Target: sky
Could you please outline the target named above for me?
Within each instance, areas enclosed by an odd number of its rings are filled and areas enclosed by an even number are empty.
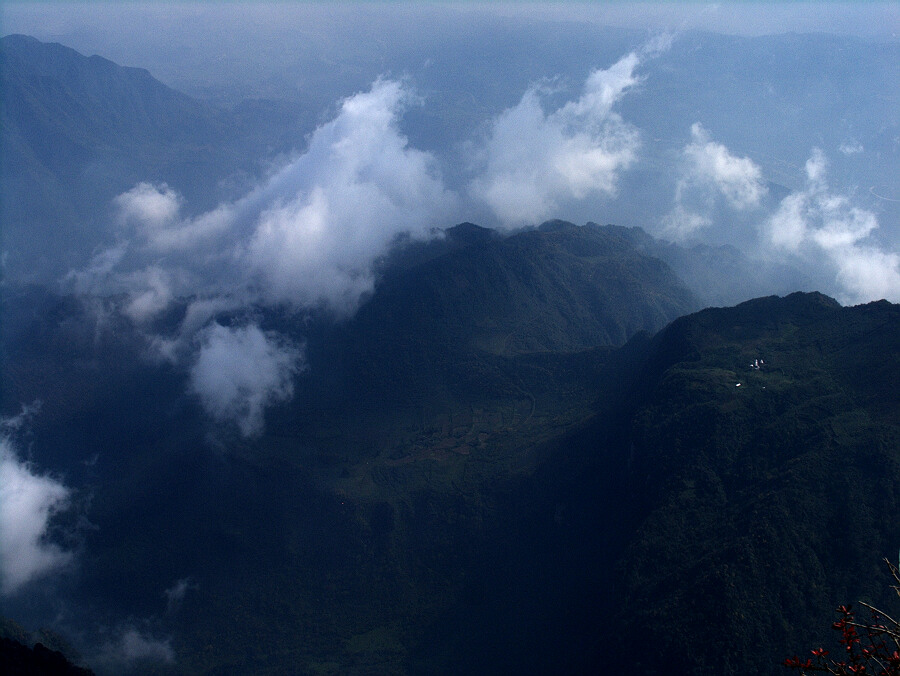
[[[584,21],[602,25],[658,31],[697,29],[746,36],[799,32],[826,32],[886,40],[900,39],[900,6],[895,2],[795,2],[791,1],[698,3],[694,2],[511,2],[489,3],[467,2],[301,3],[233,2],[224,14],[217,3],[129,2],[12,2],[3,5],[3,33],[20,32],[34,35],[61,36],[89,27],[96,31],[137,31],[149,21],[163,24],[172,17],[197,18],[208,14],[215,4],[220,23],[226,24],[250,13],[256,26],[271,28],[284,27],[285,20],[295,28],[312,17],[325,17],[348,9],[352,11],[367,7],[388,8],[397,14],[424,15],[435,11],[522,17],[568,21]],[[343,5],[335,11],[334,4]]]
[[[398,46],[405,50],[437,41],[449,31],[469,29],[502,19],[576,23],[632,29],[647,35],[700,29],[734,35],[753,36],[794,32],[821,32],[897,42],[900,38],[900,2],[728,2],[720,3],[542,2],[472,3],[393,2],[283,3],[262,2],[195,3],[171,2],[11,2],[0,5],[2,34],[24,33],[46,41],[58,41],[88,54],[98,53],[120,64],[146,67],[164,82],[193,94],[202,92],[216,77],[232,78],[243,75],[236,62],[252,62],[252,71],[261,81],[274,78],[280,67],[300,68],[310,53],[337,48],[351,57],[363,41],[380,42],[386,55]]]
[[[557,3],[503,3],[495,12],[533,12],[537,16],[590,21],[596,24],[661,31],[671,31],[695,29],[713,31],[732,35],[755,36],[795,32],[825,32],[896,41],[900,29],[900,8],[897,3],[861,2],[804,2],[782,1],[758,2],[749,1],[708,3],[688,2],[614,2],[592,3],[587,2]]]

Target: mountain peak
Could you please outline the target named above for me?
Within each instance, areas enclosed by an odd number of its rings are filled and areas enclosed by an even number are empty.
[[[444,230],[445,235],[455,243],[466,245],[490,241],[498,236],[497,231],[469,222],[464,222]]]
[[[555,232],[572,229],[580,227],[571,222],[559,219],[552,219],[542,223],[537,229],[541,232]]]

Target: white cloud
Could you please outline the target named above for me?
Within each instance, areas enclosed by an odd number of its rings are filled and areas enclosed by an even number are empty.
[[[814,148],[810,157],[805,164],[805,169],[808,183],[813,187],[820,189],[825,189],[824,183],[828,167],[828,162],[823,152],[818,148]]]
[[[700,123],[695,123],[691,128],[692,141],[683,149],[684,163],[678,190],[682,190],[689,185],[713,188],[723,195],[733,209],[745,209],[757,206],[767,191],[762,181],[762,174],[760,169],[750,158],[733,156],[725,145],[712,141]]]
[[[190,354],[196,334],[202,329],[219,313],[238,308],[241,304],[240,299],[230,296],[224,296],[202,297],[191,301],[186,308],[184,316],[175,335],[171,337],[155,336],[150,340],[149,353],[155,359],[173,364],[177,364]]]
[[[181,207],[181,198],[170,188],[165,184],[155,186],[143,181],[130,190],[114,198],[114,204],[117,208],[119,220],[122,225],[129,225],[133,224],[146,229],[157,229],[170,224],[177,218]]]
[[[363,294],[373,289],[373,263],[386,253],[398,234],[427,238],[435,226],[443,224],[456,200],[444,186],[433,155],[410,147],[399,129],[399,119],[412,96],[399,81],[379,79],[370,90],[345,99],[336,118],[314,131],[307,150],[241,199],[192,218],[181,217],[182,199],[167,186],[141,183],[114,200],[125,241],[96,257],[87,271],[70,274],[72,280],[93,291],[102,286],[129,294],[127,314],[139,322],[162,310],[178,295],[225,293],[255,296],[267,302],[287,303],[299,307],[326,305],[340,315],[354,312]]]
[[[199,354],[191,371],[191,389],[198,395],[205,410],[217,421],[235,423],[245,437],[261,434],[264,424],[264,411],[267,406],[289,399],[293,393],[293,377],[302,368],[302,354],[297,348],[279,341],[275,335],[263,333],[255,324],[237,328],[226,327],[214,323],[198,334],[201,342]]]
[[[261,205],[256,227],[242,257],[255,274],[267,299],[301,306],[324,304],[339,312],[352,313],[362,295],[373,287],[372,263],[387,252],[393,240],[401,233],[423,238],[446,219],[455,200],[444,187],[432,155],[409,147],[407,140],[398,130],[398,117],[410,96],[398,81],[378,80],[369,91],[346,99],[336,119],[318,129],[311,138],[308,151],[247,200]]]
[[[769,218],[768,225],[771,243],[778,247],[793,251],[797,251],[806,240],[808,236],[807,218],[810,210],[808,194],[803,193],[793,193],[783,199],[777,211]]]
[[[767,190],[763,182],[761,170],[750,158],[734,156],[726,146],[711,140],[707,132],[700,123],[694,123],[691,128],[691,142],[682,148],[674,199],[675,205],[671,211],[662,218],[662,235],[678,241],[695,237],[721,216],[716,204],[723,202],[731,210],[744,211],[758,207]]]
[[[97,659],[100,664],[112,672],[119,671],[123,669],[130,670],[136,662],[152,662],[164,664],[173,664],[175,660],[175,653],[169,639],[158,639],[145,632],[132,627],[122,631],[118,638],[106,644]]]
[[[846,298],[849,302],[862,302],[879,299],[885,299],[895,302],[900,302],[900,256],[896,253],[886,253],[874,247],[858,246],[849,246],[842,249],[835,258],[838,270],[837,280],[849,291]]]
[[[518,105],[505,111],[494,120],[484,147],[479,154],[480,173],[470,184],[471,193],[490,207],[503,225],[513,226],[537,222],[551,215],[563,200],[582,199],[591,194],[611,196],[616,194],[618,174],[634,163],[640,145],[639,132],[611,110],[625,92],[640,82],[634,71],[640,62],[637,54],[631,53],[606,70],[594,70],[585,83],[581,97],[548,114],[543,110],[541,89],[535,85],[526,92]]]
[[[137,235],[139,245],[153,252],[174,252],[188,250],[202,244],[208,244],[215,236],[224,234],[231,227],[233,216],[233,206],[225,204],[194,218],[181,218],[183,199],[165,183],[158,185],[142,182],[130,190],[114,198],[113,203],[117,210],[117,218],[121,228]]]
[[[663,227],[661,234],[676,241],[682,241],[690,238],[707,226],[711,223],[711,219],[708,217],[689,210],[679,203],[677,206],[663,218]]]
[[[123,310],[126,315],[136,322],[146,321],[166,309],[174,298],[172,275],[165,269],[157,265],[152,265],[143,270],[128,274],[129,299]]]
[[[881,250],[867,239],[878,227],[877,216],[870,211],[853,206],[848,196],[831,193],[826,181],[828,162],[823,153],[816,148],[805,166],[807,184],[804,190],[795,192],[785,198],[774,215],[767,220],[766,229],[770,243],[780,249],[796,254],[810,257],[833,268],[836,280],[843,290],[839,300],[850,303],[862,302],[884,298],[895,302],[900,301],[900,255]]]
[[[4,594],[13,594],[29,582],[59,569],[71,561],[72,555],[56,545],[46,541],[48,522],[54,513],[65,508],[70,492],[65,486],[48,476],[39,475],[25,462],[19,460],[11,441],[5,437],[0,437],[0,574],[2,578],[0,590]]]
[[[861,143],[853,139],[851,139],[841,143],[838,148],[840,152],[847,156],[862,153],[864,149]]]

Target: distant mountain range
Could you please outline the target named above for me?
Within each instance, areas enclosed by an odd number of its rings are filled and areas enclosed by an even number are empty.
[[[150,325],[135,323],[119,311],[122,298],[66,295],[26,281],[42,250],[77,239],[116,193],[144,179],[184,180],[178,190],[199,194],[246,165],[229,133],[234,118],[162,87],[146,73],[20,36],[3,38],[4,150],[4,247],[17,246],[0,299],[0,412],[8,419],[36,400],[41,408],[21,433],[29,463],[71,487],[70,509],[54,516],[51,538],[76,553],[75,564],[36,594],[4,599],[5,620],[0,638],[31,642],[43,622],[74,643],[94,671],[115,674],[113,636],[128,634],[142,651],[129,668],[147,674],[420,674],[497,673],[781,674],[783,658],[826,636],[834,606],[862,598],[890,606],[884,556],[895,556],[900,536],[900,307],[883,301],[848,308],[817,292],[763,297],[732,307],[699,309],[712,301],[705,279],[730,268],[743,283],[714,292],[722,303],[762,281],[735,249],[668,245],[635,228],[553,221],[509,235],[464,222],[423,242],[402,242],[379,263],[375,288],[352,317],[336,318],[324,310],[253,305],[216,311],[210,319],[227,328],[251,322],[303,348],[305,368],[293,377],[294,397],[267,409],[263,434],[250,438],[208,418],[189,386],[192,361],[164,361],[149,349],[152,337],[176,337],[194,298],[179,298]],[[84,173],[91,166],[111,177],[106,183]],[[74,213],[66,231],[54,218]],[[41,207],[30,222],[15,216]]]
[[[317,111],[304,111],[283,101],[249,100],[227,110],[193,99],[162,84],[143,69],[121,67],[99,56],[86,57],[67,47],[21,35],[0,37],[0,74],[5,95],[2,111],[2,200],[0,206],[5,279],[15,282],[53,283],[71,270],[83,268],[96,250],[115,239],[112,200],[142,181],[171,186],[183,197],[187,213],[201,213],[251,187],[275,156],[298,151],[298,130],[309,128]],[[638,228],[621,228],[620,235],[631,240],[640,251],[665,261],[704,304],[726,305],[773,290],[773,279],[785,280],[774,290],[785,294],[797,288],[812,288],[809,281],[790,269],[749,262],[736,248],[700,246],[687,248],[654,239]]]
[[[195,209],[210,208],[223,198],[222,184],[260,173],[259,159],[289,150],[296,117],[273,102],[249,102],[229,112],[195,100],[158,82],[144,69],[122,67],[99,56],[86,57],[65,46],[18,34],[0,38],[0,81],[4,94],[2,113],[2,192],[3,249],[6,253],[5,277],[47,282],[84,263],[92,250],[110,236],[110,200],[141,181],[165,182],[176,188]]]

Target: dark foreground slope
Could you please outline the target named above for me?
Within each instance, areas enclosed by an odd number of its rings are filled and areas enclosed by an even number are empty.
[[[480,605],[450,612],[425,635],[417,654],[422,672],[485,671],[500,673],[779,674],[784,656],[827,641],[834,607],[862,598],[893,608],[884,556],[894,557],[900,537],[900,406],[894,384],[900,376],[900,307],[883,302],[845,309],[819,294],[797,294],[784,298],[764,298],[726,309],[711,309],[678,320],[650,341],[634,340],[608,364],[617,395],[600,402],[591,425],[557,440],[555,450],[527,480],[509,482],[492,541],[472,577],[483,582]],[[448,661],[435,669],[435,654]]]
[[[780,660],[827,635],[833,606],[860,598],[887,602],[881,557],[894,555],[900,536],[900,410],[894,384],[900,377],[900,307],[883,302],[845,309],[819,294],[797,294],[697,313],[675,321],[652,339],[641,333],[622,348],[498,355],[457,346],[466,359],[425,371],[420,407],[364,394],[311,411],[289,405],[273,412],[265,436],[248,442],[211,433],[174,371],[155,372],[150,364],[107,373],[100,387],[84,388],[72,422],[51,398],[35,422],[33,458],[45,468],[44,448],[57,448],[69,481],[92,496],[86,514],[91,521],[77,578],[61,581],[59,590],[81,626],[127,614],[168,640],[177,657],[165,672],[188,673],[781,673]],[[75,358],[72,378],[95,378],[105,363]],[[167,610],[163,590],[187,579],[184,600]],[[396,352],[381,353],[389,365],[408,350],[399,323]],[[431,346],[437,362],[447,342],[410,331]],[[470,368],[478,372],[479,384],[462,385]],[[12,369],[22,383],[28,368]]]
[[[376,293],[353,318],[337,322],[316,314],[300,316],[263,307],[246,311],[255,321],[305,346],[309,370],[298,376],[294,401],[271,409],[263,437],[243,440],[233,428],[211,425],[188,388],[190,362],[176,367],[149,359],[141,330],[115,312],[116,299],[58,298],[37,288],[8,289],[3,298],[4,416],[16,415],[22,403],[43,402],[27,438],[36,467],[51,468],[76,490],[91,528],[81,534],[85,555],[77,575],[61,580],[69,604],[85,614],[79,622],[90,627],[123,615],[146,618],[156,636],[172,636],[178,671],[203,672],[217,668],[234,673],[307,673],[334,663],[336,672],[388,673],[408,671],[414,645],[427,645],[419,631],[488,591],[476,573],[495,546],[508,547],[498,530],[508,519],[507,496],[530,503],[529,491],[508,490],[509,479],[528,476],[541,458],[557,453],[559,435],[581,427],[613,385],[612,352],[634,332],[656,329],[693,306],[692,296],[663,263],[643,255],[607,229],[554,223],[537,230],[503,238],[472,226],[451,229],[446,240],[388,261]],[[163,592],[181,580],[191,581],[178,612],[164,612]],[[177,330],[184,306],[158,321],[155,331]],[[243,310],[216,317],[223,324],[248,322]],[[22,613],[41,614],[25,603]]]
[[[731,309],[708,310],[677,321],[653,340],[640,378],[629,423],[626,469],[630,497],[622,506],[636,526],[618,566],[617,616],[620,648],[623,654],[644,673],[779,673],[778,658],[824,639],[834,606],[864,598],[887,603],[887,570],[879,561],[895,556],[900,538],[900,402],[896,384],[900,375],[900,307],[883,302],[843,309],[824,296],[795,294],[784,298],[762,298]]]

